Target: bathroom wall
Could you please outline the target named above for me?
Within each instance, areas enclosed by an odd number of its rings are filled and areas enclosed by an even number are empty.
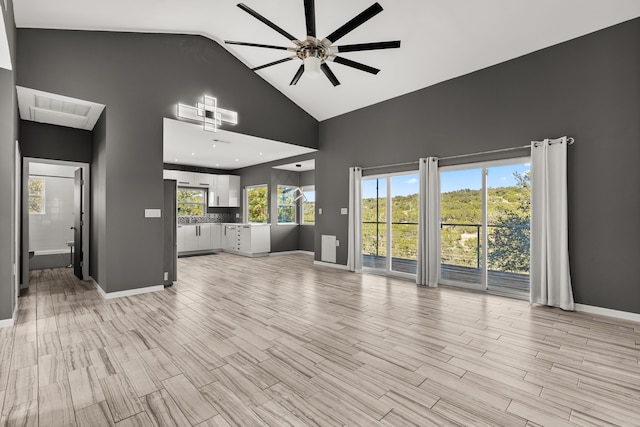
[[[75,168],[68,166],[31,163],[29,169],[30,177],[44,178],[45,187],[44,196],[45,214],[29,214],[29,251],[35,251],[36,255],[55,253],[65,253],[69,251],[66,241],[73,240],[73,232],[71,228],[74,222],[73,211],[74,182],[73,177]]]

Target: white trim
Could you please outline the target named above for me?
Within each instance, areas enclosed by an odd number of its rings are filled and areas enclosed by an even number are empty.
[[[330,263],[321,261],[318,261],[314,260],[314,265],[328,267],[343,270],[347,270],[348,272],[348,268],[346,265]]]
[[[102,298],[106,300],[137,295],[147,293],[160,291],[164,290],[164,285],[158,285],[128,290],[123,291],[113,292],[106,293],[98,283],[91,277],[86,280],[91,282],[96,288],[100,294]]]
[[[627,320],[636,322],[640,322],[640,314],[636,313],[628,312],[600,307],[576,303],[574,305],[575,311],[588,313],[611,317],[619,319]]]
[[[0,320],[0,328],[12,327],[14,324],[15,323],[13,318],[8,318],[10,319],[6,319]],[[15,314],[14,315],[15,317]]]
[[[272,252],[268,255],[270,256],[274,256],[289,255],[294,254],[315,255],[315,253],[311,251],[295,250],[290,251]]]

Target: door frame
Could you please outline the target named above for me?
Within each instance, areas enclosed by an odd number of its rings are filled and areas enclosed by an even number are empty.
[[[57,160],[29,157],[23,157],[23,164],[22,187],[22,215],[23,227],[22,252],[22,261],[23,279],[22,288],[28,287],[29,283],[29,224],[28,201],[28,191],[29,167],[31,163],[36,163],[69,166],[83,169],[83,179],[84,183],[82,191],[84,219],[82,237],[83,264],[82,273],[85,280],[90,280],[90,236],[91,200],[90,163]]]
[[[386,173],[363,176],[361,178],[361,182],[366,180],[377,179],[386,179],[386,196],[387,201],[386,205],[385,216],[387,220],[385,237],[387,246],[387,252],[385,266],[384,270],[376,268],[362,266],[362,270],[365,272],[375,274],[379,274],[407,279],[415,280],[416,274],[412,274],[398,271],[392,270],[392,240],[393,236],[391,223],[392,217],[391,191],[392,192],[391,178],[406,175],[419,175],[419,170],[412,170],[410,171],[406,171]],[[362,212],[359,220],[362,225]],[[421,209],[419,205],[417,209]],[[360,252],[362,252],[362,248],[360,248]]]
[[[488,248],[488,233],[486,232],[488,223],[488,193],[487,180],[488,176],[487,169],[494,167],[531,163],[531,155],[502,159],[452,165],[440,167],[438,173],[476,169],[482,169],[481,177],[482,179],[481,191],[482,201],[481,199],[482,218],[481,222],[482,238],[478,244],[482,244],[481,248]],[[512,293],[507,290],[500,290],[498,293],[488,287],[488,252],[483,249],[481,261],[482,266],[481,281],[478,285],[473,284],[448,280],[444,280],[439,276],[438,283],[443,285],[479,291],[502,294],[506,293],[510,296],[521,297],[519,293]],[[441,264],[441,247],[438,253],[438,264]],[[440,197],[442,193],[442,189],[440,187]]]

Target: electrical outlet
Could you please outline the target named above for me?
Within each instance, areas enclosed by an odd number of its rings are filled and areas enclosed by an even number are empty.
[[[236,218],[239,218],[240,216],[240,214],[238,213],[236,213]]]
[[[318,210],[318,214],[321,215],[322,215],[322,208],[319,208]]]
[[[340,213],[341,211],[341,215],[347,215],[348,213],[348,208],[341,208]]]
[[[339,244],[339,240],[336,240],[336,247],[337,247],[341,246]]]
[[[169,278],[169,274],[168,272],[164,272],[164,279],[166,282]]]

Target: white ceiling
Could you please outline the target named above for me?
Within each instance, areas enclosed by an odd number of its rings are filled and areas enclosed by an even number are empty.
[[[315,152],[313,149],[219,129],[215,132],[204,131],[202,125],[165,118],[163,122],[163,162],[168,163],[179,164],[232,170],[304,154]]]
[[[273,167],[274,169],[278,169],[291,171],[300,172],[315,170],[315,159],[309,159],[311,160],[297,161],[299,162],[290,163]]]
[[[93,130],[96,123],[105,107],[105,105],[88,101],[18,86],[16,86],[20,119],[86,130]]]
[[[323,75],[315,80],[302,78],[297,86],[288,86],[299,64],[292,61],[259,71],[261,76],[317,119],[323,120],[502,62],[640,16],[640,0],[378,0],[385,10],[340,40],[336,45],[401,39],[403,47],[391,50],[345,53],[344,57],[381,69],[380,73],[376,76],[336,64],[330,66],[343,85],[334,88]],[[220,43],[234,55],[252,68],[287,56],[288,52],[248,47],[223,45],[224,39],[287,46],[291,44],[284,37],[236,7],[237,0],[200,0],[180,1],[158,0],[119,0],[103,1],[67,0],[63,2],[47,0],[15,0],[15,18],[18,27],[182,33],[202,34]],[[301,39],[306,35],[302,0],[241,0],[287,31]],[[375,0],[316,0],[317,35],[321,39],[371,5]]]

